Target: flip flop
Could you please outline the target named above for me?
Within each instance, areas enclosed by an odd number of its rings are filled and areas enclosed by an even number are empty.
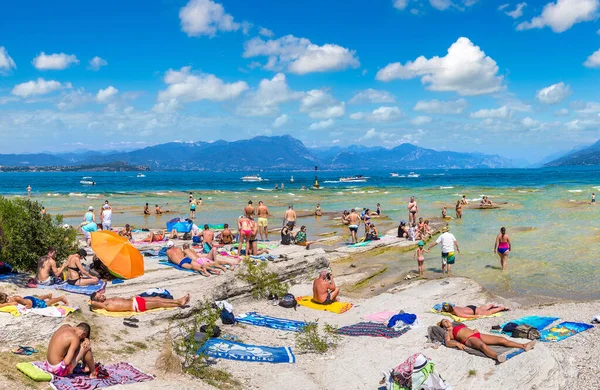
[[[127,317],[129,318],[124,318],[124,321],[126,321],[134,323],[138,323],[139,321],[139,319],[132,317]]]
[[[38,352],[37,350],[31,347],[25,346],[20,346],[16,349],[12,350],[12,353],[19,355],[23,355],[28,356]]]
[[[125,321],[124,320],[123,325],[134,328],[139,328],[139,326],[137,324],[130,322]]]

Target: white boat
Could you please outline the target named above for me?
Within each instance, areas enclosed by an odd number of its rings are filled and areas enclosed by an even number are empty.
[[[91,177],[84,177],[80,180],[80,184],[85,185],[96,185],[96,182],[91,180],[93,178]]]
[[[290,181],[290,183],[293,183],[294,182],[294,178],[295,177],[291,176]]]
[[[261,175],[249,175],[241,178],[242,181],[247,182],[262,182],[264,179],[259,176]]]
[[[420,174],[417,174],[413,172],[411,172],[406,176],[409,178],[416,178],[420,177]]]
[[[341,182],[366,182],[369,178],[362,175],[355,175],[357,176],[343,177],[338,180]]]
[[[142,178],[146,177],[146,175],[142,173],[138,173],[137,176],[137,178]]]
[[[390,173],[390,176],[393,177],[399,177],[399,174],[397,173]]]

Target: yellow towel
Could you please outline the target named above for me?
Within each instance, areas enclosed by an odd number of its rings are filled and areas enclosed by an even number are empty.
[[[20,314],[16,306],[3,306],[5,307],[0,307],[0,312],[4,312],[9,313],[16,317],[20,316]]]
[[[111,312],[107,311],[104,309],[94,309],[93,312],[102,315],[112,317],[118,317],[120,318],[129,317],[146,313],[154,312],[164,310],[170,310],[175,308],[157,308],[155,309],[151,309],[144,312]]]
[[[502,313],[500,312],[490,315],[484,316],[480,316],[477,318],[467,318],[459,317],[453,314],[446,312],[442,312],[431,309],[430,311],[436,314],[439,314],[444,315],[450,317],[455,321],[458,322],[462,322],[470,320],[474,320],[476,319],[483,318],[498,317],[502,315]]]
[[[335,313],[340,314],[350,310],[353,305],[347,302],[337,302],[337,301],[327,305],[314,302],[310,296],[301,296],[296,298],[298,304],[312,309],[319,310],[324,310]]]

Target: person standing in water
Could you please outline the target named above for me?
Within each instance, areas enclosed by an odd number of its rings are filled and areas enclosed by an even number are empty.
[[[442,234],[438,237],[436,241],[428,247],[427,251],[431,250],[434,247],[439,244],[441,245],[442,265],[442,274],[447,273],[448,276],[451,276],[451,267],[455,262],[455,257],[454,253],[455,249],[460,254],[458,243],[454,235],[449,232],[449,226],[442,227]]]
[[[596,200],[595,193],[592,193],[591,198],[591,204],[595,204]]]
[[[27,191],[28,197],[31,197],[31,191],[32,189],[30,185],[27,186]]]
[[[511,250],[511,244],[509,236],[506,233],[506,228],[502,227],[500,230],[500,234],[497,235],[495,242],[494,249],[494,254],[499,254],[502,270],[506,269],[508,255]]]
[[[258,221],[257,219],[259,233],[260,235],[261,241],[269,241],[268,234],[268,217],[270,214],[268,208],[263,201],[259,201],[259,203],[256,211],[258,216]]]
[[[458,200],[456,204],[455,210],[456,212],[456,218],[458,219],[462,219],[462,205],[460,200]]]
[[[414,196],[411,196],[410,200],[407,207],[409,212],[409,219],[408,223],[410,227],[412,224],[417,222],[417,220],[418,206]]]

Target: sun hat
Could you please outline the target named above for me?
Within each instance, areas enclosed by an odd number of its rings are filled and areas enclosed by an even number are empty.
[[[171,240],[169,240],[166,245],[168,249],[169,248],[172,248],[174,246],[174,242]]]
[[[424,246],[424,242],[423,241],[419,241],[418,244],[418,246]]]
[[[448,232],[450,230],[449,226],[444,226],[441,231],[444,232]]]
[[[94,210],[94,207],[93,206],[89,206],[88,209],[88,211],[90,211]]]

